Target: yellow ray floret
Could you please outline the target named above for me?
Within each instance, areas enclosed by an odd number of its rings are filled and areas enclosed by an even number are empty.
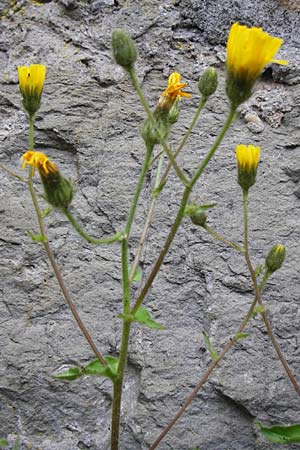
[[[252,145],[247,146],[243,144],[241,144],[236,146],[236,156],[238,167],[241,170],[251,171],[254,170],[256,171],[258,165],[260,153],[260,148]]]
[[[259,76],[266,65],[271,62],[286,65],[288,61],[280,60],[275,60],[274,57],[278,51],[283,41],[282,39],[271,36],[260,28],[254,27],[250,28],[236,23],[231,26],[227,44],[227,69],[230,74],[240,79],[243,79],[248,82],[253,83]]]
[[[46,66],[39,64],[34,64],[29,66],[19,66],[18,69],[19,84],[21,92],[24,96],[24,93],[28,94],[36,92],[37,95],[41,95],[45,79],[46,73]]]
[[[166,96],[173,101],[174,101],[181,98],[182,97],[187,97],[187,98],[191,97],[191,95],[181,90],[187,86],[187,82],[180,82],[181,78],[180,74],[176,72],[173,72],[169,77],[168,81],[168,85],[164,92],[163,93],[164,96]]]
[[[57,173],[58,171],[56,164],[49,160],[49,159],[44,153],[36,151],[32,151],[30,150],[26,152],[25,152],[21,158],[22,161],[23,159],[22,169],[24,170],[25,169],[27,165],[29,165],[34,169],[38,169],[41,175],[42,176],[47,177],[51,174]]]

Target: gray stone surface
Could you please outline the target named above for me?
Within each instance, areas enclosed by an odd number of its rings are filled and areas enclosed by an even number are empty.
[[[260,144],[262,151],[258,180],[250,195],[250,222],[251,252],[255,263],[259,263],[272,245],[279,241],[287,246],[287,260],[282,270],[270,280],[264,295],[276,336],[298,380],[300,372],[299,333],[299,277],[300,255],[299,208],[300,190],[299,151],[300,139],[299,116],[299,10],[297,2],[262,0],[256,2],[227,0],[129,1],[45,1],[40,5],[26,0],[0,1],[1,20],[0,65],[0,162],[19,173],[21,154],[27,150],[28,127],[18,91],[16,67],[21,64],[42,63],[48,65],[42,105],[36,120],[36,146],[56,161],[63,173],[76,181],[77,189],[73,210],[90,233],[100,236],[122,230],[144,155],[143,145],[137,129],[143,122],[145,115],[126,76],[111,58],[110,37],[113,27],[124,27],[135,38],[140,54],[137,66],[138,75],[150,104],[154,106],[170,72],[177,69],[189,83],[192,99],[182,102],[181,116],[170,137],[171,144],[177,142],[187,127],[198,104],[197,81],[204,68],[211,64],[219,70],[220,84],[217,93],[207,104],[205,112],[179,161],[187,174],[192,173],[219,131],[228,107],[224,92],[225,43],[229,27],[235,21],[260,26],[286,40],[279,55],[290,60],[288,68],[273,66],[265,71],[253,97],[241,109],[241,115],[192,195],[195,200],[219,203],[210,215],[209,224],[237,242],[241,239],[241,195],[235,180],[234,147],[239,142]],[[1,299],[0,304],[0,436],[9,436],[10,442],[19,432],[23,450],[109,450],[111,387],[107,380],[82,379],[69,383],[53,380],[50,374],[64,367],[85,363],[93,357],[64,303],[42,248],[29,240],[25,229],[37,231],[37,224],[28,193],[22,184],[1,171],[0,184]],[[206,330],[217,349],[221,349],[229,335],[235,332],[254,294],[242,257],[218,243],[185,220],[146,302],[154,317],[169,328],[162,333],[134,326],[130,347],[129,366],[125,384],[121,450],[147,449],[181,404],[203,373],[210,360],[201,337],[202,329]],[[270,424],[300,422],[299,402],[276,357],[260,320],[256,317],[249,327],[250,337],[236,346],[159,448],[168,450],[274,450],[256,431],[255,419]],[[62,216],[55,212],[47,220],[51,244],[66,283],[82,317],[103,353],[118,354],[120,323],[116,316],[121,310],[120,255],[118,245],[96,248],[81,241]],[[175,214],[182,188],[173,173],[161,198],[142,261],[145,280]],[[156,171],[151,168],[143,190],[131,241],[131,253],[133,257],[146,214]]]

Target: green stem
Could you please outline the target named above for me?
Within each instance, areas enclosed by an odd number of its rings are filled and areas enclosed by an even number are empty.
[[[122,391],[124,376],[124,372],[126,367],[129,341],[130,334],[131,322],[123,320],[122,336],[121,340],[119,360],[117,376],[114,382],[113,395],[112,415],[111,436],[111,450],[118,450],[119,446],[120,419],[121,411]],[[147,171],[153,148],[151,145],[146,150],[146,155],[136,188],[129,213],[122,242],[122,273],[123,295],[123,314],[126,315],[130,314],[130,288],[128,264],[128,241],[130,234],[133,221],[141,191]]]
[[[117,378],[114,382],[113,396],[112,413],[111,441],[111,450],[119,450],[119,438],[121,409],[122,391],[124,375],[127,359],[128,348],[130,332],[131,322],[123,320],[122,340],[122,344],[121,344],[119,361]]]
[[[184,146],[190,135],[195,126],[201,112],[207,100],[207,97],[202,97],[202,98],[196,112],[192,121],[187,131],[179,145],[174,154],[174,158],[176,158]],[[170,161],[161,179],[160,184],[158,187],[159,188],[166,182],[169,172],[172,166],[171,162]]]
[[[63,214],[64,213],[71,224],[81,237],[87,241],[93,244],[99,245],[104,244],[109,244],[122,240],[123,236],[124,235],[120,232],[119,232],[112,236],[111,237],[98,239],[99,238],[94,238],[87,234],[78,223],[72,214],[69,209],[62,209]]]
[[[217,240],[224,243],[229,246],[241,253],[244,253],[244,249],[239,245],[231,241],[230,241],[215,231],[210,227],[206,224],[202,226],[209,234]]]
[[[214,144],[208,153],[200,166],[197,170],[192,179],[189,185],[189,186],[193,187],[203,172],[209,162],[213,156],[225,135],[231,124],[235,118],[235,115],[236,109],[235,109],[231,107],[229,114],[225,123],[223,127]]]
[[[178,212],[176,218],[163,247],[145,284],[137,299],[135,304],[130,314],[135,314],[138,308],[139,308],[148,292],[160,268],[166,254],[175,236],[183,218],[186,205],[191,191],[194,185],[215,153],[231,123],[235,117],[235,110],[231,108],[227,119],[214,144],[206,156],[190,182],[186,187],[183,194]]]
[[[95,355],[103,366],[106,366],[107,364],[102,355],[97,348],[92,339],[90,335],[84,325],[77,311],[75,306],[72,301],[68,291],[65,285],[53,254],[47,240],[47,235],[45,227],[43,222],[43,218],[42,213],[39,207],[36,195],[34,190],[33,183],[33,169],[30,165],[29,172],[29,176],[27,181],[33,204],[36,214],[40,230],[41,235],[45,238],[42,243],[50,262],[57,280],[62,292],[66,302],[68,305],[74,318],[80,329]],[[34,115],[31,115],[29,119],[30,124],[29,135],[29,141],[30,149],[34,149]]]
[[[163,153],[160,157],[157,169],[156,178],[154,185],[151,203],[149,209],[144,227],[142,233],[138,246],[137,252],[133,263],[130,272],[129,278],[129,282],[132,283],[140,260],[144,245],[147,235],[153,216],[158,196],[155,192],[159,185],[160,177],[163,161]]]
[[[4,166],[5,165],[0,164],[0,168],[5,171],[5,172],[11,176],[15,177],[16,178],[20,181],[27,183],[27,180],[24,178],[20,176]]]
[[[177,215],[165,242],[165,243],[151,272],[140,294],[137,299],[135,304],[132,310],[131,309],[131,314],[135,314],[142,303],[157,274],[160,268],[165,256],[168,251],[180,225],[184,215],[185,207],[187,203],[190,194],[191,188],[187,186],[184,191],[179,209]]]
[[[252,281],[254,288],[256,298],[258,303],[264,308],[262,300],[257,282],[256,274],[251,261],[249,252],[248,235],[248,190],[243,189],[243,199],[244,221],[244,240],[245,258],[247,265]],[[268,333],[270,339],[274,348],[283,367],[286,373],[298,396],[300,397],[300,388],[282,352],[273,332],[271,324],[269,321],[265,312],[261,312],[261,315]]]
[[[32,113],[29,117],[29,150],[34,150],[34,125],[35,115],[33,114]]]
[[[65,285],[53,254],[47,241],[47,240],[41,242],[42,243],[50,262],[57,280],[66,302],[68,305],[75,320],[81,331],[95,355],[103,366],[106,366],[107,364],[102,355],[97,348],[95,344],[83,323],[80,317]],[[34,207],[37,217],[41,235],[47,239],[47,235],[43,221],[42,213],[39,207],[34,189],[32,179],[33,169],[31,166],[29,169],[28,185]]]
[[[142,104],[147,114],[149,120],[155,128],[155,119],[150,109],[144,96],[138,81],[136,75],[134,68],[131,68],[128,72],[131,79],[134,87],[136,90]],[[185,186],[189,183],[187,179],[179,167],[176,161],[172,152],[167,145],[164,139],[161,135],[159,130],[155,129],[159,138],[160,142],[170,161],[179,178]]]
[[[218,365],[223,359],[228,352],[235,344],[238,340],[237,336],[245,329],[249,321],[253,316],[257,300],[256,296],[251,304],[249,309],[246,315],[237,331],[233,337],[229,339],[227,343],[216,359],[213,361],[199,381],[189,396],[186,398],[181,407],[169,423],[160,434],[153,444],[151,446],[148,450],[154,450],[159,444],[178,420],[184,413],[192,401],[196,396],[199,391],[208,380],[211,374]],[[259,288],[261,292],[264,289],[266,281],[268,277],[264,277],[261,284]]]
[[[153,146],[147,146],[146,151],[146,155],[145,160],[143,164],[142,170],[139,177],[132,203],[126,225],[125,230],[125,235],[126,239],[128,239],[130,232],[135,213],[138,201],[143,184],[150,160],[153,149]]]

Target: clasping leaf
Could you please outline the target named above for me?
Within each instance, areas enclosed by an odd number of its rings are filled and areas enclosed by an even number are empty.
[[[295,443],[300,443],[300,425],[296,424],[287,426],[281,426],[277,425],[269,427],[265,427],[262,423],[256,422],[256,424],[260,429],[260,430],[266,439],[274,443],[282,444]]]

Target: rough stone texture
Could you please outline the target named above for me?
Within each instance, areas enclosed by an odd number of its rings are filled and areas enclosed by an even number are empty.
[[[100,236],[122,230],[144,155],[143,145],[137,129],[146,117],[125,74],[111,60],[110,37],[113,27],[124,27],[135,38],[140,55],[136,70],[150,104],[154,106],[171,70],[178,70],[189,83],[192,100],[183,101],[180,119],[169,140],[175,144],[187,127],[198,104],[197,81],[205,66],[212,65],[219,70],[220,83],[217,93],[207,104],[203,118],[191,136],[186,151],[178,160],[186,173],[192,173],[219,131],[228,107],[224,92],[225,41],[229,27],[235,21],[260,26],[286,40],[280,54],[291,61],[288,67],[273,66],[265,71],[253,97],[241,109],[241,114],[192,196],[203,203],[215,201],[219,204],[210,214],[209,224],[238,242],[241,238],[241,195],[235,180],[234,146],[241,142],[259,144],[262,149],[258,180],[250,195],[250,218],[251,252],[257,264],[276,241],[287,245],[287,260],[282,270],[269,281],[264,296],[276,336],[292,368],[299,378],[300,368],[299,337],[299,277],[300,255],[299,210],[300,188],[299,152],[300,138],[299,113],[299,28],[300,22],[298,2],[269,0],[249,1],[223,0],[141,1],[75,0],[45,1],[40,5],[23,0],[1,0],[1,9],[0,162],[19,173],[19,157],[27,148],[28,127],[17,86],[17,65],[39,62],[46,64],[48,70],[41,109],[36,120],[36,147],[55,159],[62,172],[76,181],[77,189],[73,210],[90,233]],[[92,355],[65,305],[42,248],[30,241],[24,230],[38,230],[29,195],[23,184],[1,171],[1,210],[0,393],[0,433],[13,441],[17,432],[21,435],[22,449],[63,450],[87,449],[109,450],[111,387],[107,380],[82,379],[69,383],[52,380],[51,374],[59,369],[89,361]],[[147,449],[192,389],[210,361],[201,336],[203,328],[208,333],[217,349],[221,349],[229,335],[235,332],[254,294],[242,257],[218,243],[185,220],[147,299],[147,304],[154,317],[169,328],[160,333],[134,325],[124,397],[121,450]],[[299,402],[275,355],[260,319],[256,317],[249,327],[250,337],[237,345],[159,447],[163,450],[270,450],[274,448],[256,432],[255,419],[271,424],[300,422]],[[120,254],[118,245],[96,248],[81,241],[62,216],[55,212],[47,220],[51,244],[66,283],[82,317],[103,353],[117,355],[121,323],[116,317],[121,311]],[[142,261],[145,280],[176,212],[182,188],[173,173],[161,198]],[[131,252],[133,256],[145,218],[155,175],[154,167],[146,179],[131,240]]]

